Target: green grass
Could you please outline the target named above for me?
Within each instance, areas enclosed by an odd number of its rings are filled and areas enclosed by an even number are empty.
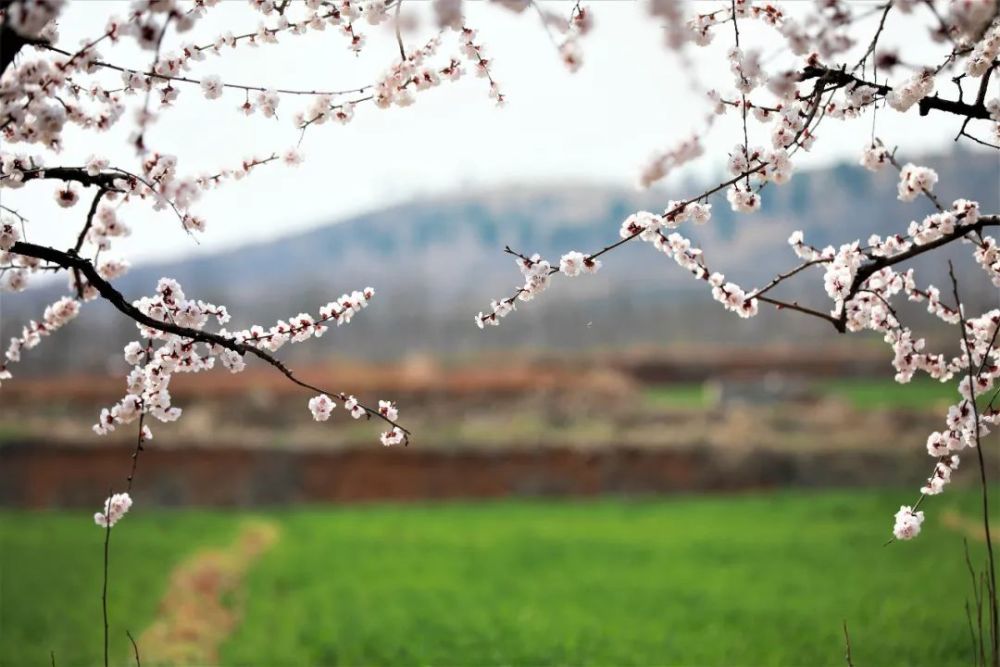
[[[944,383],[925,377],[917,377],[907,384],[897,384],[891,378],[883,379],[840,379],[823,382],[818,385],[821,392],[826,395],[839,397],[846,400],[858,409],[875,409],[898,408],[921,409],[951,404],[958,400],[956,381]]]
[[[941,383],[928,377],[916,377],[910,383],[903,385],[897,384],[890,378],[844,378],[818,382],[813,386],[821,397],[833,397],[844,400],[857,409],[927,409],[956,402],[957,394],[955,382]],[[647,386],[643,390],[645,404],[652,408],[701,409],[711,405],[711,396],[702,383],[681,382]]]
[[[103,660],[103,627],[101,604],[104,532],[93,523],[92,515],[78,513],[4,512],[0,516],[0,664],[7,666],[50,665],[52,652],[58,665],[96,665]],[[171,565],[201,544],[224,542],[232,538],[237,523],[226,516],[194,512],[172,513],[135,513],[112,531],[109,563],[111,574],[108,599],[111,628],[110,655],[124,657],[131,649],[124,631],[128,630],[137,637],[153,617],[166,585]]]
[[[974,517],[976,498],[972,492],[953,492],[930,504],[924,532],[915,542],[885,546],[893,510],[913,493],[844,491],[672,499],[481,503],[288,510],[264,515],[281,524],[281,539],[252,568],[245,583],[245,619],[221,650],[225,664],[254,665],[368,664],[843,665],[842,620],[850,625],[855,665],[969,664],[969,639],[963,608],[967,587],[960,536],[941,526],[939,515],[949,507]],[[8,513],[3,516],[2,586],[0,613],[3,665],[48,664],[49,648],[55,648],[58,665],[95,664],[100,657],[100,533],[85,516]],[[113,533],[112,627],[116,665],[127,661],[126,626],[136,634],[150,621],[171,565],[199,544],[229,541],[242,515],[198,512],[143,512],[138,506]]]

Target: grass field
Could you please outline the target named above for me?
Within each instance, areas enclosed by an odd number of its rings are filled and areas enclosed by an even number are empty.
[[[944,383],[920,375],[905,385],[899,385],[891,379],[864,379],[858,378],[827,381],[819,385],[822,393],[828,396],[835,396],[846,400],[859,409],[905,408],[914,409],[925,409],[948,405],[958,400],[956,385],[955,381]]]
[[[279,527],[278,541],[249,568],[238,592],[223,601],[239,608],[244,620],[221,643],[221,662],[244,665],[370,664],[843,665],[842,621],[848,621],[856,665],[937,665],[969,663],[969,636],[964,614],[967,580],[962,559],[962,536],[941,525],[945,510],[975,517],[976,498],[972,492],[956,492],[930,503],[924,534],[915,542],[885,546],[893,511],[912,492],[839,492],[671,499],[529,502],[301,509],[253,514]],[[1,659],[4,665],[48,665],[53,650],[58,665],[98,664],[102,639],[100,605],[102,533],[85,514],[2,513],[2,596],[0,600]],[[251,514],[145,511],[138,505],[112,533],[111,623],[113,664],[129,664],[128,628],[137,638],[153,621],[174,565],[202,547],[230,543]],[[145,652],[142,665],[156,665],[156,655]],[[972,542],[973,552],[983,553],[983,543]]]
[[[817,397],[842,399],[855,408],[862,410],[885,409],[908,409],[919,410],[945,406],[957,400],[956,386],[954,382],[943,383],[921,376],[904,385],[897,384],[890,378],[848,378],[819,381],[812,386]],[[683,409],[698,409],[710,406],[712,402],[712,394],[703,383],[691,382],[680,382],[648,386],[643,391],[645,402],[652,407]]]

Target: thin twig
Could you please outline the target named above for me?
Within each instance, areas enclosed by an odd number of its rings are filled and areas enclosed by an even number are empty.
[[[749,152],[748,127],[747,118],[748,110],[746,94],[741,91],[741,102],[742,126],[744,142],[742,148],[746,162],[748,165],[750,161]],[[732,22],[734,30],[734,36],[735,48],[739,50],[740,44],[740,36],[737,17],[736,0],[731,0],[731,8]],[[741,81],[745,84],[748,83],[742,68],[742,64],[740,64],[739,69]],[[746,184],[749,191],[750,188],[750,176],[746,175]]]
[[[973,599],[975,603],[977,611],[977,618],[978,636],[973,630],[971,611],[967,601],[966,606],[970,629],[970,631],[973,635],[973,656],[975,665],[986,665],[983,627],[982,624],[982,601],[979,588],[977,575],[974,567],[972,563],[967,539],[963,537],[964,552],[965,560],[972,584]]]
[[[95,195],[92,202],[86,217],[85,223],[78,236],[74,249],[75,253],[79,253],[85,240],[87,233],[91,227],[98,206],[104,195],[108,192],[107,188],[101,187]]]
[[[111,503],[112,489],[109,488],[104,510],[104,517],[106,528],[103,556],[103,576],[102,599],[102,607],[104,634],[104,666],[108,667],[109,663],[109,631],[107,598],[108,586],[109,552],[109,545],[111,532],[110,509]]]
[[[280,94],[314,96],[328,95],[333,96],[361,92],[374,86],[370,84],[356,88],[340,90],[313,90],[282,88],[269,88],[262,86],[255,86],[222,82],[221,87],[246,91],[264,92],[271,89]],[[165,75],[150,71],[137,72],[140,76],[165,81],[175,81],[194,84],[201,84],[202,80],[181,76]],[[134,71],[107,62],[97,61],[94,66],[124,73]],[[65,55],[70,55],[70,53],[54,46],[45,43],[44,48],[51,51]]]
[[[973,413],[975,444],[979,466],[984,530],[987,549],[987,563],[989,603],[990,631],[992,662],[995,666],[1000,660],[1000,628],[998,628],[998,609],[996,591],[996,575],[989,517],[988,484],[985,465],[981,445],[979,413],[975,393],[975,364],[972,354],[972,347],[966,333],[966,322],[960,297],[957,279],[955,275],[952,262],[948,260],[949,274],[952,284],[954,297],[958,308],[962,338],[965,348],[968,365],[969,401]]]
[[[857,70],[858,68],[862,68],[862,74],[865,66],[868,56],[874,53],[880,36],[883,31],[887,17],[893,5],[893,0],[889,0],[886,4],[882,13],[878,27],[867,49],[856,65],[852,68],[852,72]]]
[[[791,270],[785,273],[779,274],[768,284],[752,293],[748,298],[758,298],[765,294],[772,289],[777,286],[782,282],[790,278],[809,267],[825,263],[829,263],[833,259],[821,258],[806,262]]]
[[[402,0],[398,0],[396,3],[395,14],[395,34],[400,54],[402,60],[406,61],[407,57],[401,33],[400,16]]]
[[[133,648],[136,665],[136,667],[141,667],[141,662],[138,647],[136,642],[129,630],[126,629],[126,634],[131,643]]]
[[[88,232],[92,225],[93,219],[100,201],[108,191],[106,188],[100,187],[93,199],[85,220],[85,222],[78,236],[73,252],[79,254]],[[81,300],[84,295],[84,286],[80,276],[79,270],[73,269],[74,282],[78,296]]]
[[[845,641],[845,659],[848,667],[854,667],[852,656],[851,642],[846,619],[843,622],[843,630]]]
[[[829,314],[810,308],[801,305],[796,302],[786,302],[765,296],[755,297],[760,301],[774,305],[779,309],[788,309],[825,320],[836,326],[837,320]]]
[[[531,5],[538,15],[543,28],[544,29],[549,40],[557,51],[559,50],[559,44],[552,31],[547,18],[544,12],[536,0],[530,0]]]

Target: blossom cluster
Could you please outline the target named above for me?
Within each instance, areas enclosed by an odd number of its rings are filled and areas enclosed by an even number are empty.
[[[562,60],[567,69],[572,72],[578,71],[582,65],[582,50],[577,42],[584,36],[589,33],[593,26],[593,18],[590,10],[576,2],[568,22],[554,21],[556,27],[564,30],[566,34],[564,40],[559,49]]]
[[[823,111],[829,117],[843,120],[857,118],[867,109],[884,97],[881,92],[876,86],[863,83],[855,83],[844,88],[831,100],[823,107]]]
[[[79,301],[70,297],[63,297],[45,308],[41,321],[30,320],[22,329],[21,335],[12,337],[5,353],[5,359],[0,366],[0,380],[7,380],[13,377],[8,367],[9,363],[20,361],[22,350],[29,350],[35,347],[41,342],[42,338],[50,335],[68,323],[78,315],[80,308]]]
[[[489,81],[489,96],[496,101],[497,106],[503,106],[507,99],[494,79],[490,67],[491,61],[485,57],[485,50],[483,45],[476,41],[477,31],[464,25],[460,31],[461,49],[467,59],[473,63],[475,72],[477,76],[485,78]]]
[[[28,39],[17,60],[8,64],[6,51],[0,85],[0,128],[5,149],[0,152],[0,188],[15,190],[31,180],[56,181],[52,194],[55,207],[80,211],[82,228],[74,231],[75,245],[66,257],[91,264],[87,271],[66,271],[72,294],[49,306],[39,322],[31,321],[11,341],[0,374],[0,381],[12,377],[8,365],[77,315],[82,303],[114,291],[109,283],[128,272],[130,261],[110,254],[117,242],[131,234],[125,204],[142,202],[175,215],[186,233],[204,232],[207,223],[191,210],[204,191],[246,176],[258,167],[278,160],[293,166],[303,159],[297,148],[244,159],[240,166],[191,176],[182,173],[176,156],[147,147],[144,133],[160,112],[174,106],[188,88],[211,100],[225,100],[231,92],[240,96],[239,112],[277,118],[291,96],[308,97],[309,122],[350,121],[356,104],[370,100],[377,107],[408,106],[416,93],[464,74],[459,58],[446,59],[439,67],[429,64],[442,41],[438,36],[421,49],[411,49],[374,84],[355,89],[358,99],[340,91],[310,91],[230,83],[215,74],[198,72],[200,63],[244,45],[257,47],[277,43],[281,37],[337,28],[353,51],[362,49],[366,37],[356,29],[363,24],[375,26],[391,20],[386,0],[306,0],[303,4],[257,0],[249,4],[263,19],[257,30],[242,34],[225,33],[200,44],[186,42],[171,51],[163,37],[186,34],[219,0],[200,0],[189,7],[175,0],[133,3],[124,16],[111,16],[101,34],[71,50],[58,49],[56,23],[63,0],[15,1],[0,14],[0,23]],[[245,369],[245,354],[256,355],[299,382],[272,354],[287,344],[321,336],[332,323],[345,324],[370,303],[373,288],[348,293],[320,308],[317,317],[303,312],[266,328],[256,325],[229,333],[224,327],[231,318],[225,307],[186,297],[178,282],[164,277],[152,295],[118,307],[135,320],[141,337],[123,349],[129,367],[122,399],[101,411],[92,430],[102,436],[126,424],[139,422],[139,446],[153,438],[147,420],[174,421],[183,413],[172,401],[170,386],[174,374],[206,371],[220,364],[234,373]],[[60,151],[65,130],[72,124],[93,132],[104,132],[119,122],[133,106],[136,127],[130,139],[140,155],[135,173],[113,166],[104,155],[90,155],[81,166],[48,168],[42,154],[8,151],[7,147],[19,144]],[[0,218],[0,285],[11,291],[24,290],[32,273],[66,268],[14,250],[25,237],[25,219]],[[352,396],[339,395],[352,416],[376,417],[391,424],[380,439],[387,445],[406,443],[407,432],[396,424],[397,406],[382,400],[377,409],[365,407]],[[155,55],[146,70],[136,70],[111,62],[99,51],[128,39]],[[482,76],[490,77],[487,62],[473,32],[455,25],[461,46]],[[131,505],[127,494],[115,494],[97,522],[112,526]],[[310,409],[322,417],[326,403],[310,401]],[[294,121],[305,125],[305,113],[291,114]],[[89,187],[93,196],[88,211],[84,201]],[[221,328],[210,332],[212,320]]]
[[[937,173],[932,169],[908,163],[900,170],[900,178],[898,186],[898,200],[907,202],[915,200],[920,194],[931,192],[938,179]]]
[[[988,425],[1000,423],[1000,412],[978,415],[973,403],[976,397],[991,391],[1000,380],[1000,349],[996,345],[1000,321],[1000,309],[990,310],[979,317],[965,319],[960,353],[952,358],[925,351],[926,343],[899,322],[891,301],[896,294],[905,293],[910,301],[926,301],[929,312],[948,324],[961,325],[960,309],[946,303],[937,287],[931,286],[921,290],[916,284],[913,268],[900,274],[887,266],[858,282],[856,277],[858,268],[873,257],[890,257],[910,247],[910,242],[900,237],[891,237],[895,252],[886,250],[887,242],[873,237],[866,255],[856,243],[845,245],[831,257],[831,247],[820,252],[805,246],[798,232],[789,241],[803,258],[826,264],[825,277],[830,295],[837,303],[833,314],[844,316],[847,331],[868,329],[880,332],[894,351],[893,364],[898,382],[909,382],[918,370],[942,382],[957,378],[960,400],[949,408],[945,430],[931,433],[927,441],[927,451],[936,461],[932,474],[921,490],[922,495],[935,495],[941,492],[959,465],[958,451],[975,445],[989,432]],[[931,220],[949,219],[951,224],[972,224],[978,218],[978,203],[958,199],[951,210],[929,216]],[[918,534],[922,515],[918,520],[907,510],[898,517],[894,532],[899,539],[908,539]],[[914,245],[929,241],[921,237],[931,225],[926,223],[912,235]]]
[[[378,410],[373,412],[391,424],[391,428],[381,433],[380,440],[384,446],[392,446],[407,442],[406,432],[394,423],[398,418],[398,410],[395,404],[389,401],[379,400]],[[327,421],[338,405],[326,394],[320,394],[309,400],[308,405],[309,410],[316,421]],[[352,418],[359,419],[363,417],[371,417],[373,411],[361,405],[354,396],[346,396],[342,394],[338,396],[343,402],[344,408]]]
[[[980,235],[981,241],[977,243],[977,247],[973,254],[975,260],[987,274],[990,278],[993,285],[1000,288],[1000,246],[993,237],[985,235]]]
[[[638,238],[649,243],[700,279],[709,283],[713,297],[731,311],[744,318],[754,317],[758,312],[758,299],[735,283],[726,281],[722,274],[710,272],[704,261],[701,250],[693,245],[690,240],[676,232],[665,234],[665,230],[675,229],[684,223],[705,224],[711,219],[711,204],[693,201],[683,202],[671,201],[661,216],[644,210],[631,215],[621,224],[619,235],[623,241]],[[561,256],[558,269],[538,255],[517,257],[516,263],[525,277],[525,284],[511,297],[493,301],[489,313],[478,313],[474,319],[480,329],[487,325],[498,325],[500,320],[514,310],[516,300],[529,301],[549,285],[554,274],[561,273],[571,278],[584,273],[595,273],[602,264],[593,256],[577,251],[572,251]]]
[[[684,22],[681,12],[682,3],[669,0],[660,0],[652,4],[652,13],[665,19],[678,27],[672,28],[667,43],[672,48],[681,48],[688,40],[698,46],[706,46],[713,41],[714,35],[712,29],[716,26],[731,23],[734,17],[738,19],[754,19],[775,27],[784,33],[786,25],[793,26],[779,6],[772,4],[753,3],[746,0],[737,0],[732,7],[714,11],[706,14],[698,14]],[[680,26],[686,28],[686,33],[680,30]]]
[[[1000,19],[996,19],[973,49],[966,62],[966,72],[969,76],[978,77],[985,75],[994,61],[1000,53]]]
[[[886,101],[895,111],[905,112],[922,99],[928,96],[934,91],[935,86],[933,70],[923,70],[901,85],[893,89],[886,97]]]
[[[1000,409],[975,417],[972,398],[991,390],[1000,380],[1000,349],[995,345],[1000,327],[1000,309],[964,321],[966,342],[962,341],[962,354],[952,357],[926,350],[926,342],[901,323],[891,301],[904,293],[910,301],[926,302],[929,313],[952,326],[963,322],[960,309],[947,303],[936,286],[918,287],[912,268],[902,272],[893,269],[893,260],[923,246],[945,239],[960,238],[963,229],[980,221],[979,203],[959,198],[949,207],[910,224],[906,234],[872,235],[865,246],[859,241],[819,249],[806,243],[802,231],[793,232],[788,241],[796,255],[806,263],[788,275],[792,275],[811,265],[822,267],[825,290],[833,303],[829,321],[840,323],[846,331],[872,330],[881,334],[894,353],[892,362],[898,383],[908,383],[918,371],[942,382],[957,378],[961,400],[949,409],[947,430],[931,435],[926,448],[936,459],[933,472],[920,492],[925,495],[940,494],[959,464],[958,450],[975,445],[988,430],[986,425],[1000,423]],[[713,298],[741,317],[756,316],[762,295],[768,288],[748,291],[727,280],[722,273],[710,271],[700,250],[678,233],[665,233],[686,221],[705,222],[710,219],[710,205],[703,202],[672,202],[661,216],[643,210],[631,215],[622,223],[619,234],[622,240],[597,254],[601,254],[635,238],[651,244],[711,287]],[[576,250],[563,256],[557,270],[539,256],[519,256],[518,263],[527,284],[512,297],[493,304],[489,315],[478,314],[477,325],[495,324],[513,309],[515,299],[526,293],[529,299],[546,287],[555,273],[577,276],[590,256]],[[900,195],[907,201],[911,192],[930,197],[938,176],[932,169],[909,164],[901,168]],[[979,232],[964,239],[975,246],[975,258],[996,284],[1000,275],[1000,250],[993,238]],[[754,164],[782,166],[780,157],[740,145],[730,154],[730,171],[741,178]],[[902,540],[918,535],[924,514],[905,507],[897,516],[894,534]],[[871,143],[861,160],[875,169],[893,161],[880,142]]]
[[[93,429],[96,434],[104,435],[147,414],[162,422],[176,421],[182,415],[181,408],[173,406],[169,386],[175,373],[195,373],[213,369],[217,361],[232,373],[242,372],[247,367],[243,356],[250,350],[261,350],[267,355],[288,344],[322,336],[328,328],[327,323],[334,321],[339,325],[349,323],[355,315],[366,307],[374,294],[372,287],[346,294],[322,307],[317,318],[304,313],[278,322],[267,330],[258,325],[234,332],[221,328],[210,338],[196,336],[213,320],[221,326],[230,321],[226,307],[188,298],[176,280],[164,278],[159,281],[154,296],[139,298],[132,305],[143,315],[156,322],[169,323],[189,330],[194,333],[174,333],[140,322],[137,326],[145,343],[135,340],[124,348],[124,359],[133,368],[127,375],[125,396],[113,406],[103,409]],[[309,401],[310,410],[316,419],[327,418],[334,405],[326,395]],[[356,419],[370,411],[353,398],[344,396],[345,406]],[[153,435],[145,425],[140,438],[149,439]],[[387,411],[378,414],[390,421]]]
[[[123,493],[117,493],[107,498],[103,506],[105,510],[94,514],[94,520],[97,525],[104,528],[109,528],[114,526],[129,510],[134,503],[128,492]]]
[[[300,343],[312,337],[320,338],[328,328],[327,323],[334,321],[339,326],[350,323],[354,316],[367,307],[374,295],[374,288],[368,287],[363,290],[346,294],[320,308],[316,318],[306,313],[301,313],[286,320],[280,320],[266,331],[261,325],[254,325],[247,329],[231,332],[220,330],[220,335],[231,338],[238,343],[252,346],[274,353],[287,343]]]
[[[890,163],[890,157],[888,152],[884,146],[873,143],[864,149],[859,164],[869,171],[876,172],[882,169],[885,165]]]
[[[899,511],[895,515],[895,521],[893,529],[893,534],[897,539],[906,540],[912,539],[918,535],[924,521],[924,511],[914,511],[912,507],[908,506],[901,506]]]
[[[515,300],[530,301],[548,287],[552,274],[560,270],[553,267],[537,253],[530,257],[519,256],[515,261],[525,280],[523,286],[516,291],[514,296],[491,302],[491,310],[488,314],[478,313],[475,319],[477,325],[481,330],[486,324],[495,326],[499,325],[500,320],[515,310]],[[572,256],[567,265],[568,271],[577,260],[576,253],[567,253]]]
[[[694,135],[678,144],[674,147],[655,156],[643,167],[639,177],[640,186],[645,188],[664,178],[675,169],[701,156],[705,150],[698,136]]]

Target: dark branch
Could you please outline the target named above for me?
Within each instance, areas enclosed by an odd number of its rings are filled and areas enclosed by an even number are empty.
[[[123,180],[127,181],[138,180],[135,175],[120,171],[102,171],[95,175],[91,175],[85,168],[69,167],[56,167],[27,170],[23,172],[23,182],[40,179],[59,180],[77,182],[85,186],[96,186],[108,190],[118,191],[121,189],[115,186],[115,182]]]
[[[936,110],[974,119],[990,119],[990,114],[984,104],[972,104],[941,98],[936,95],[925,97],[917,103],[921,117],[927,115],[930,110]],[[838,86],[853,84],[869,86],[877,90],[883,96],[892,91],[891,87],[864,80],[840,70],[835,70],[820,66],[806,66],[800,75],[802,81],[825,76],[827,81]]]
[[[843,630],[845,641],[845,660],[848,667],[854,667],[850,637],[846,620],[843,620]]]
[[[10,27],[6,24],[0,24],[0,74],[2,74],[13,61],[15,57],[22,48],[27,45],[35,45],[46,44],[46,41],[38,38],[28,37],[22,35]]]
[[[136,667],[141,667],[141,663],[140,658],[138,647],[136,642],[129,630],[126,630],[126,634],[132,645],[136,664]]]
[[[799,305],[797,302],[785,302],[765,296],[758,296],[757,299],[762,302],[771,304],[775,306],[780,310],[787,309],[829,321],[835,326],[837,326],[837,320],[831,316],[820,311]]]
[[[861,266],[856,273],[849,292],[844,299],[845,304],[851,300],[861,289],[865,282],[874,274],[883,269],[909,260],[942,246],[964,237],[973,232],[979,232],[989,226],[1000,226],[1000,215],[981,216],[974,224],[957,226],[951,233],[943,235],[931,242],[923,245],[914,245],[907,251],[888,257],[878,257]],[[842,332],[845,330],[847,313],[845,308],[837,325],[837,329]]]
[[[84,226],[78,236],[77,241],[74,247],[74,252],[79,253],[85,240],[87,233],[91,227],[95,213],[100,201],[108,190],[101,187],[96,194],[88,211]]]
[[[868,57],[874,53],[881,35],[884,29],[887,17],[893,6],[892,0],[886,3],[882,12],[879,24],[875,33],[865,52],[851,71],[863,68],[867,61]],[[845,623],[845,635],[846,633],[846,621]]]

